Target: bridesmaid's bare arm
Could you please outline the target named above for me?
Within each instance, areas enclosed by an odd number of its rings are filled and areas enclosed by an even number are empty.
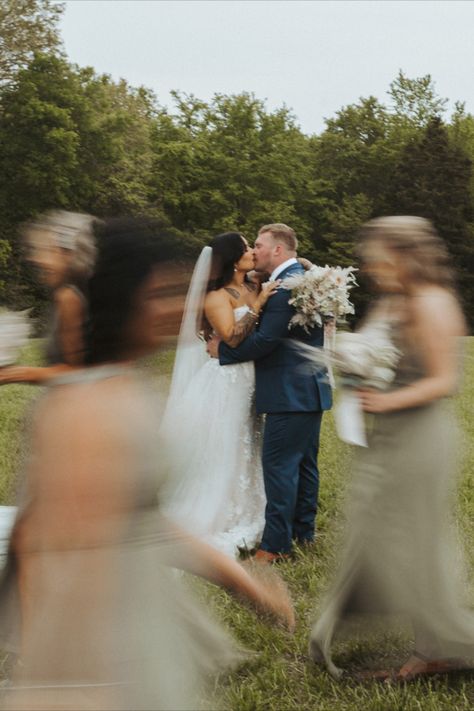
[[[252,603],[261,611],[273,614],[285,624],[290,630],[294,629],[295,619],[293,606],[285,586],[278,576],[267,571],[260,577],[251,574],[234,560],[179,528],[173,522],[165,521],[164,523],[175,543],[170,546],[170,557],[169,564],[192,573],[228,590],[237,596]]]
[[[69,287],[63,287],[57,291],[55,299],[55,307],[57,312],[59,325],[58,334],[61,350],[64,355],[64,363],[41,367],[14,365],[0,369],[0,385],[4,384],[21,383],[42,385],[56,377],[81,365],[84,357],[83,326],[85,315],[83,301],[77,293]]]
[[[465,334],[465,326],[461,310],[453,294],[446,290],[436,287],[425,287],[410,299],[412,325],[410,339],[422,359],[426,375],[407,386],[389,393],[381,393],[370,391],[360,391],[360,398],[363,409],[369,412],[385,412],[417,407],[453,394],[458,384],[460,363],[459,338]]]

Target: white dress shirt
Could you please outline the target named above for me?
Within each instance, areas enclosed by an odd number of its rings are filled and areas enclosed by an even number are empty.
[[[275,281],[282,272],[287,268],[292,265],[297,263],[297,259],[295,258],[290,258],[284,262],[274,269],[269,279],[270,283],[271,282]]]

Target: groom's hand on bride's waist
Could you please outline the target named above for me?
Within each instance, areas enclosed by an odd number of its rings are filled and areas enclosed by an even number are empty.
[[[218,358],[219,356],[219,344],[221,340],[218,336],[213,336],[212,338],[208,340],[207,345],[207,351],[209,355],[213,358]]]

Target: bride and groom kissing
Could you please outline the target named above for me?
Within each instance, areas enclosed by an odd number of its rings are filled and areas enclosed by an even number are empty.
[[[253,250],[241,233],[229,232],[219,235],[203,250],[195,268],[188,293],[178,346],[164,428],[174,443],[170,457],[175,474],[169,500],[169,514],[192,531],[230,554],[243,546],[251,548],[259,541],[254,558],[259,562],[270,563],[290,557],[293,542],[306,546],[313,541],[319,488],[318,451],[322,413],[331,407],[332,397],[327,372],[307,356],[299,344],[323,348],[324,330],[319,325],[307,330],[297,326],[289,330],[289,323],[296,310],[290,305],[291,292],[281,283],[287,278],[304,272],[304,260],[297,260],[297,239],[293,229],[280,223],[261,226]],[[198,330],[207,337],[207,348],[197,335]]]

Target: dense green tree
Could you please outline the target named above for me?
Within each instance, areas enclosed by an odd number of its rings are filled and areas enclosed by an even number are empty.
[[[432,78],[430,74],[414,79],[410,79],[400,70],[396,78],[390,85],[388,93],[391,100],[391,107],[393,115],[417,127],[423,128],[434,118],[442,116],[446,109],[447,99],[441,97],[437,94]]]
[[[355,260],[354,250],[355,240],[360,227],[367,219],[384,211],[384,203],[391,176],[398,159],[399,149],[390,142],[391,118],[385,107],[372,96],[340,110],[333,119],[328,120],[326,129],[322,134],[311,139],[309,146],[312,180],[312,188],[302,212],[310,227],[311,240],[314,245],[314,255],[317,260],[348,265]]]
[[[0,153],[3,171],[0,177],[0,227],[2,235],[12,246],[11,255],[14,268],[9,272],[10,294],[16,295],[25,277],[18,273],[20,256],[17,234],[17,224],[39,212],[56,207],[92,212],[101,215],[147,212],[157,216],[161,214],[149,200],[150,171],[152,163],[151,140],[153,100],[146,90],[129,88],[125,82],[113,83],[108,76],[96,76],[92,70],[73,67],[63,59],[52,55],[37,55],[27,68],[19,71],[14,81],[4,88],[1,95],[0,130]]]
[[[25,68],[36,53],[57,53],[61,46],[61,41],[58,29],[59,20],[64,9],[64,3],[57,3],[50,0],[3,0],[0,4],[0,85],[10,82],[15,76],[19,69]]]
[[[363,223],[370,219],[373,209],[370,199],[363,193],[353,195],[345,195],[340,204],[332,207],[327,216],[328,229],[324,236],[327,260],[331,263],[349,267],[357,259],[354,251],[355,243],[354,237]]]
[[[172,111],[161,107],[151,92],[70,64],[57,51],[58,45],[51,34],[49,53],[19,57],[8,81],[0,85],[0,266],[6,274],[0,278],[0,289],[10,302],[23,307],[39,296],[21,265],[17,235],[19,222],[53,206],[86,211],[99,215],[136,214],[146,213],[158,218],[176,240],[177,254],[190,255],[219,231],[239,229],[252,238],[261,224],[280,220],[294,226],[301,241],[301,253],[320,263],[352,264],[356,259],[354,247],[357,233],[363,222],[377,215],[408,213],[430,216],[447,242],[460,272],[461,288],[469,316],[474,323],[474,288],[471,284],[474,267],[473,229],[474,181],[470,163],[474,158],[474,118],[458,104],[449,124],[441,123],[446,101],[437,95],[430,75],[410,80],[401,71],[390,87],[387,105],[370,96],[339,110],[320,135],[305,136],[286,106],[270,112],[253,94],[216,95],[208,102],[175,91]],[[48,15],[49,2],[24,2],[24,8],[40,8]],[[48,24],[54,35],[54,12]],[[365,297],[362,290],[356,300],[362,305]]]
[[[164,111],[159,114],[156,121],[154,149],[155,153],[154,182],[157,200],[175,225],[183,230],[200,234],[203,238],[222,230],[236,228],[252,234],[262,222],[279,220],[290,222],[305,230],[295,209],[296,197],[306,189],[307,139],[296,126],[290,113],[284,108],[271,113],[266,112],[263,102],[248,94],[229,96],[216,95],[208,106],[191,97],[175,94],[177,112],[174,116]]]
[[[152,209],[149,192],[153,157],[152,148],[152,118],[155,112],[153,95],[143,88],[135,89],[122,80],[115,84],[107,75],[96,76],[91,69],[77,71],[84,108],[76,118],[80,144],[78,155],[79,165],[74,178],[74,188],[82,207],[101,215],[112,214],[137,213]]]
[[[472,195],[471,191],[472,163],[465,151],[451,141],[447,128],[438,117],[432,117],[421,134],[412,139],[400,156],[400,161],[393,179],[391,211],[395,214],[411,214],[429,218],[446,241],[457,268],[461,293],[470,319],[474,321],[474,291],[472,283],[472,275],[474,271],[474,235]]]
[[[10,223],[14,223],[40,210],[51,207],[66,207],[74,201],[71,177],[78,163],[77,154],[80,140],[74,115],[79,109],[81,98],[76,75],[65,61],[51,56],[41,55],[34,59],[28,68],[20,71],[15,81],[2,92],[2,111],[0,115],[0,146],[3,170],[0,180],[0,218]]]
[[[151,139],[155,109],[153,96],[143,89],[132,89],[123,80],[116,84],[106,75],[98,76],[90,69],[80,69],[53,55],[38,55],[1,94],[0,147],[4,169],[0,191],[2,220],[14,222],[52,206],[110,214],[137,212],[152,208],[150,201],[150,180],[153,155]]]
[[[455,107],[450,123],[447,127],[451,141],[461,152],[466,154],[474,164],[474,117],[471,113],[466,113],[465,104],[458,102]],[[474,205],[474,170],[471,179],[471,205]]]
[[[373,96],[338,111],[335,118],[328,120],[326,129],[316,142],[314,159],[320,175],[331,182],[336,188],[336,196],[339,201],[346,194],[355,194],[363,192],[375,198],[380,192],[383,185],[390,149],[387,143],[389,124],[389,117],[385,108]]]

